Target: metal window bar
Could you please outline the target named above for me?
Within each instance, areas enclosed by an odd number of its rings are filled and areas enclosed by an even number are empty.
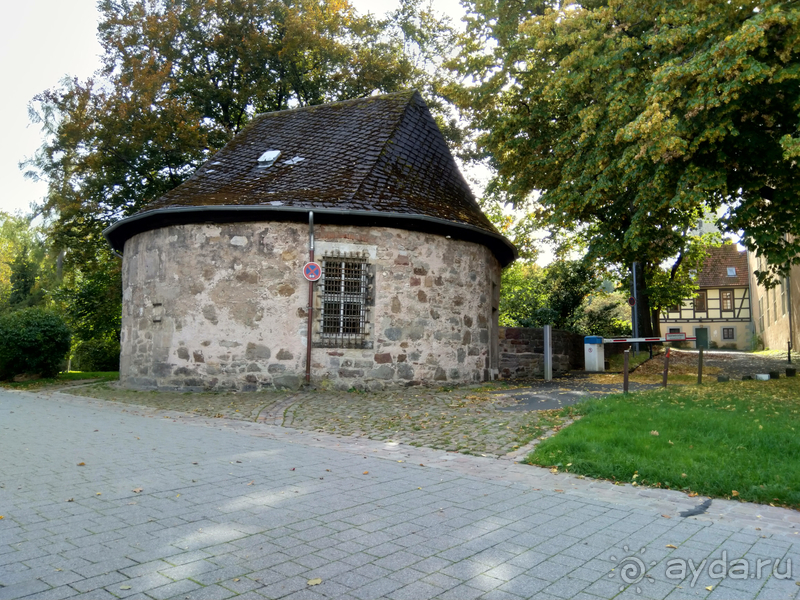
[[[362,347],[367,337],[368,262],[366,258],[354,256],[325,256],[322,262],[322,287],[321,338],[325,346],[334,347]]]

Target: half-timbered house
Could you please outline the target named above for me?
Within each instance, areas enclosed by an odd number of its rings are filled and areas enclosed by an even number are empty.
[[[751,315],[751,301],[746,251],[738,251],[734,244],[725,244],[720,247],[711,249],[698,276],[698,292],[696,297],[684,300],[680,306],[673,306],[663,311],[661,317],[662,333],[685,333],[687,337],[696,337],[698,346],[710,348],[750,349],[753,338]]]

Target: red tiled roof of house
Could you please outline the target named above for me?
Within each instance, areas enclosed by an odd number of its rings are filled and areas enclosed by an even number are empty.
[[[720,247],[710,249],[698,278],[698,284],[700,288],[739,287],[748,287],[748,272],[746,251],[738,251],[736,246],[732,244],[725,244]],[[729,268],[735,269],[735,275],[728,274]]]

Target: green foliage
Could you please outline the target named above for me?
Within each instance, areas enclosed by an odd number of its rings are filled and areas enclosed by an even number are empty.
[[[800,8],[790,0],[750,1],[736,3],[641,0],[616,0],[563,4],[554,0],[511,3],[494,0],[472,0],[459,56],[451,65],[469,82],[453,92],[473,123],[497,173],[489,193],[502,194],[519,208],[526,207],[542,227],[574,233],[586,239],[590,256],[626,270],[634,260],[643,264],[648,285],[659,285],[661,264],[686,261],[693,243],[688,234],[705,212],[727,207],[720,224],[727,232],[744,232],[743,242],[786,270],[791,262],[800,262],[800,179],[796,167],[800,96],[798,59]],[[646,315],[665,300],[645,295],[641,300]]]
[[[38,228],[31,227],[29,218],[10,214],[0,211],[0,311],[42,304],[45,300],[45,284],[50,284],[53,277],[52,269],[47,268],[47,253]]]
[[[499,309],[499,325],[505,327],[536,327],[549,322],[550,313],[542,312],[546,309],[547,293],[544,284],[544,269],[532,263],[517,261],[505,269],[502,274]]]
[[[580,261],[557,261],[545,268],[533,264],[519,261],[506,269],[502,274],[499,321],[501,326],[512,327],[540,327],[546,324],[551,324],[558,329],[576,331],[581,322],[580,306],[598,284],[594,271]]]
[[[62,319],[54,313],[37,307],[32,307],[0,315],[0,379],[8,379],[18,374],[35,373],[47,377],[52,377],[58,372],[65,357],[70,348],[71,335],[69,329]]]
[[[120,343],[118,339],[90,339],[77,341],[72,352],[72,368],[84,371],[117,371],[119,368],[120,352]]]
[[[598,291],[588,296],[580,308],[576,326],[577,331],[590,335],[599,335],[605,337],[620,337],[632,335],[631,310],[627,302],[627,295],[619,291],[608,293]]]
[[[119,340],[121,325],[122,302],[121,261],[106,247],[100,247],[92,260],[78,265],[70,263],[69,268],[60,287],[53,294],[67,322],[78,340]],[[94,368],[91,370],[109,370],[104,368]]]

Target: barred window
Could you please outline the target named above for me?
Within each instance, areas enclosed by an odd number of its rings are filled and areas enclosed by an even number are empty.
[[[731,340],[735,339],[735,329],[733,328],[722,328],[722,336],[724,340]]]
[[[321,334],[323,345],[334,347],[363,347],[367,340],[369,277],[369,265],[366,257],[356,256],[325,256],[322,262]]]

